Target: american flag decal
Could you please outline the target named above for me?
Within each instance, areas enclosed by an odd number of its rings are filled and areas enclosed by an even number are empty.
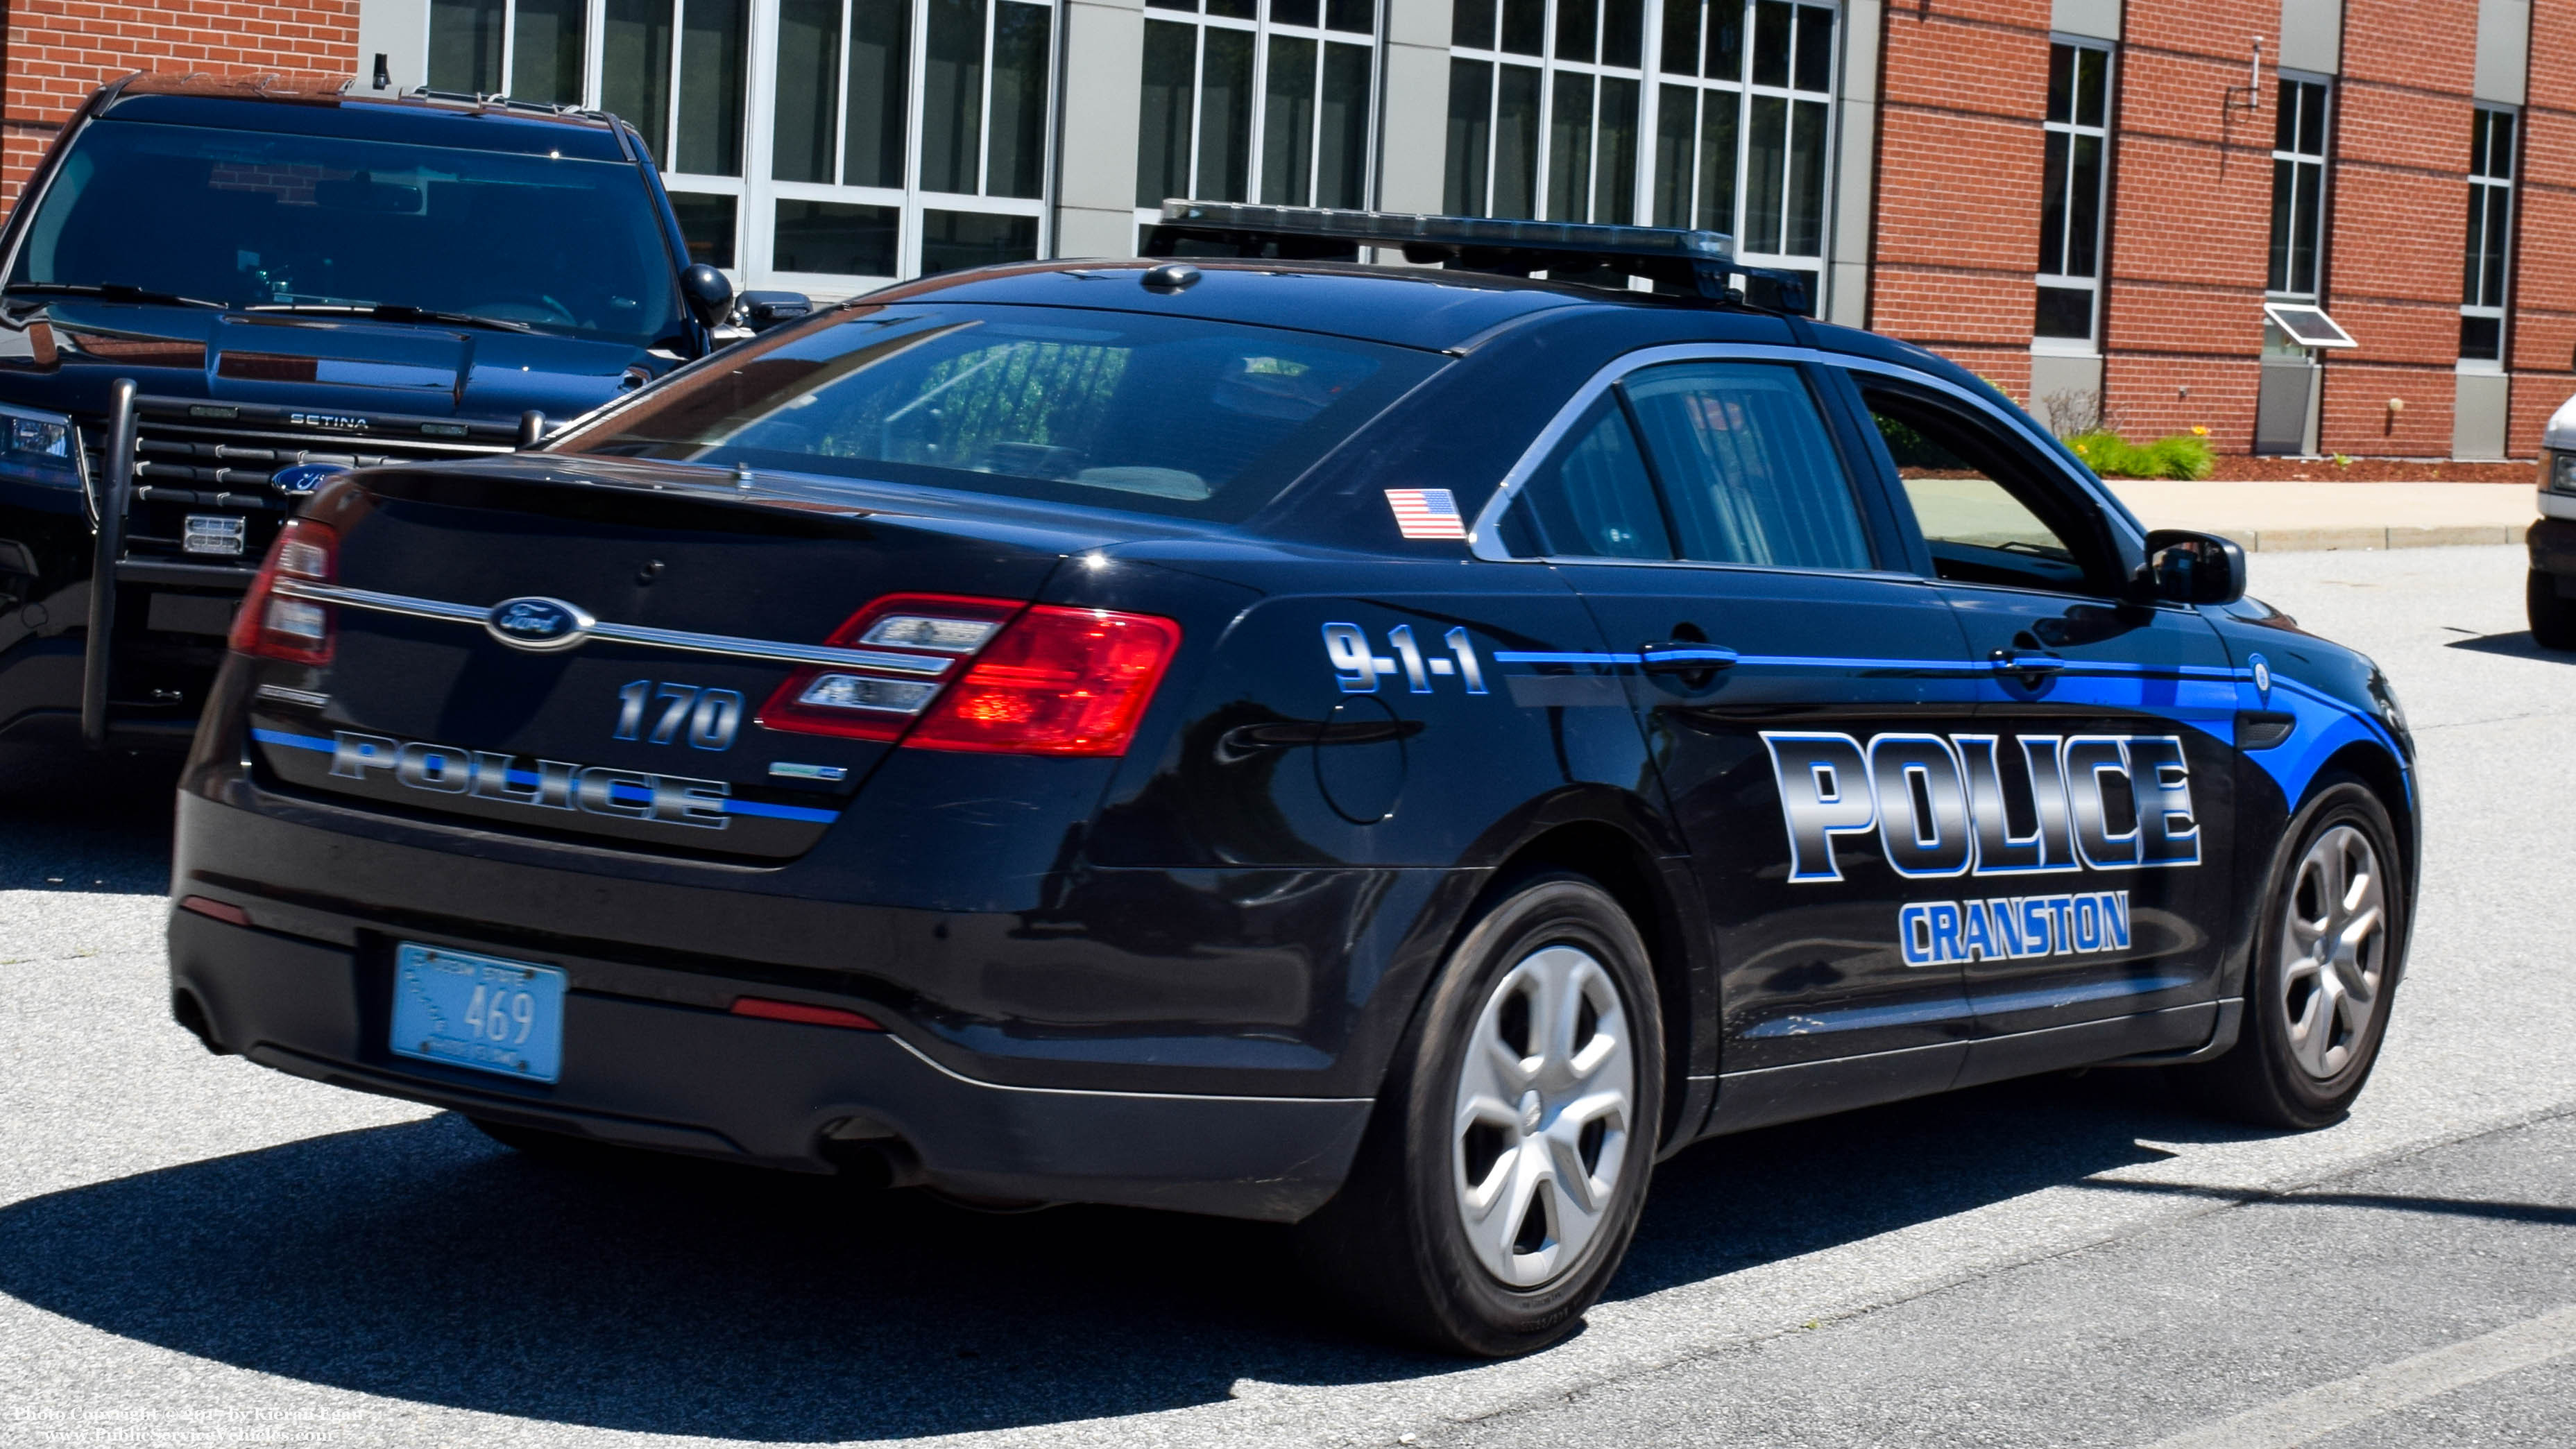
[[[1447,489],[1386,489],[1385,494],[1402,537],[1418,539],[1465,539],[1466,531],[1452,493]]]

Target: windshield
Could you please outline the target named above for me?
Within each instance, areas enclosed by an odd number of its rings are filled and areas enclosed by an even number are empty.
[[[843,475],[1230,521],[1247,517],[1439,363],[1436,355],[1346,339],[1197,319],[1073,309],[956,304],[867,307],[841,312],[836,324],[754,342],[602,416],[552,445],[558,451]]]
[[[109,120],[87,127],[40,204],[9,283],[132,287],[248,307],[404,307],[450,312],[641,346],[684,333],[670,258],[648,190],[632,164],[333,138]]]

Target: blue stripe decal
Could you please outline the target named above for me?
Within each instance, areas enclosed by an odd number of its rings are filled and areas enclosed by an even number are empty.
[[[1734,656],[1738,664],[1779,668],[1882,669],[1930,670],[1973,675],[2015,674],[2022,672],[2003,662],[1950,659],[1891,659],[1856,657],[1739,655]],[[2067,660],[2056,678],[2096,676],[2231,680],[2251,679],[2250,668],[2178,664],[2144,664],[2114,661]],[[1611,666],[1641,664],[1643,656],[1637,653],[1589,651],[1497,651],[1492,654],[1497,663]]]
[[[723,804],[724,812],[728,814],[827,824],[836,822],[841,812],[794,806],[768,804],[728,798]]]
[[[254,739],[262,743],[332,754],[336,749],[335,742],[331,739],[268,729],[253,728],[251,732]]]
[[[2149,994],[2193,985],[2196,978],[2185,976],[2160,976],[2128,981],[2109,981],[2053,988],[2003,992],[1977,998],[1974,1003],[1978,1013],[1988,1015],[2019,1011],[2055,1008],[2125,996]]]

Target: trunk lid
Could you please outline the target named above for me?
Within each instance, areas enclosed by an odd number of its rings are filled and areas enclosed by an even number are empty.
[[[713,470],[527,456],[485,464],[362,472],[339,482],[306,515],[339,530],[332,658],[321,666],[252,661],[252,744],[264,768],[288,785],[436,816],[476,818],[511,831],[579,836],[689,854],[777,860],[804,853],[849,805],[891,742],[762,729],[754,718],[813,650],[873,600],[897,593],[1032,601],[1067,554],[1115,541],[1109,532],[1041,517],[962,517],[927,504],[866,505],[845,485],[805,493],[791,480],[765,478],[746,490]],[[945,679],[964,665],[927,649],[857,647],[888,662],[887,679]],[[571,648],[502,642],[505,630],[538,637],[568,623],[563,610],[596,622]]]

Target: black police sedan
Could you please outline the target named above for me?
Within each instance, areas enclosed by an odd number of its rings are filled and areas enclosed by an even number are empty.
[[[1656,1159],[1706,1136],[2059,1067],[2163,1064],[2213,1109],[2293,1128],[2336,1120],[2371,1071],[2405,952],[2419,841],[2406,726],[2373,664],[2242,598],[2243,555],[2207,535],[2148,533],[2051,437],[1970,373],[1917,348],[1742,303],[1742,283],[1794,304],[1796,280],[1747,276],[1707,234],[1174,204],[1157,243],[1196,260],[1030,264],[897,286],[755,340],[608,407],[534,453],[334,479],[270,552],[183,780],[170,937],[176,1016],[212,1046],[294,1074],[451,1108],[528,1150],[581,1138],[921,1185],[968,1199],[1116,1203],[1293,1222],[1321,1278],[1383,1328],[1471,1354],[1517,1353],[1564,1334],[1616,1270]],[[1302,259],[1363,244],[1462,265],[1384,269]],[[1653,278],[1655,292],[1525,279],[1545,271]]]

